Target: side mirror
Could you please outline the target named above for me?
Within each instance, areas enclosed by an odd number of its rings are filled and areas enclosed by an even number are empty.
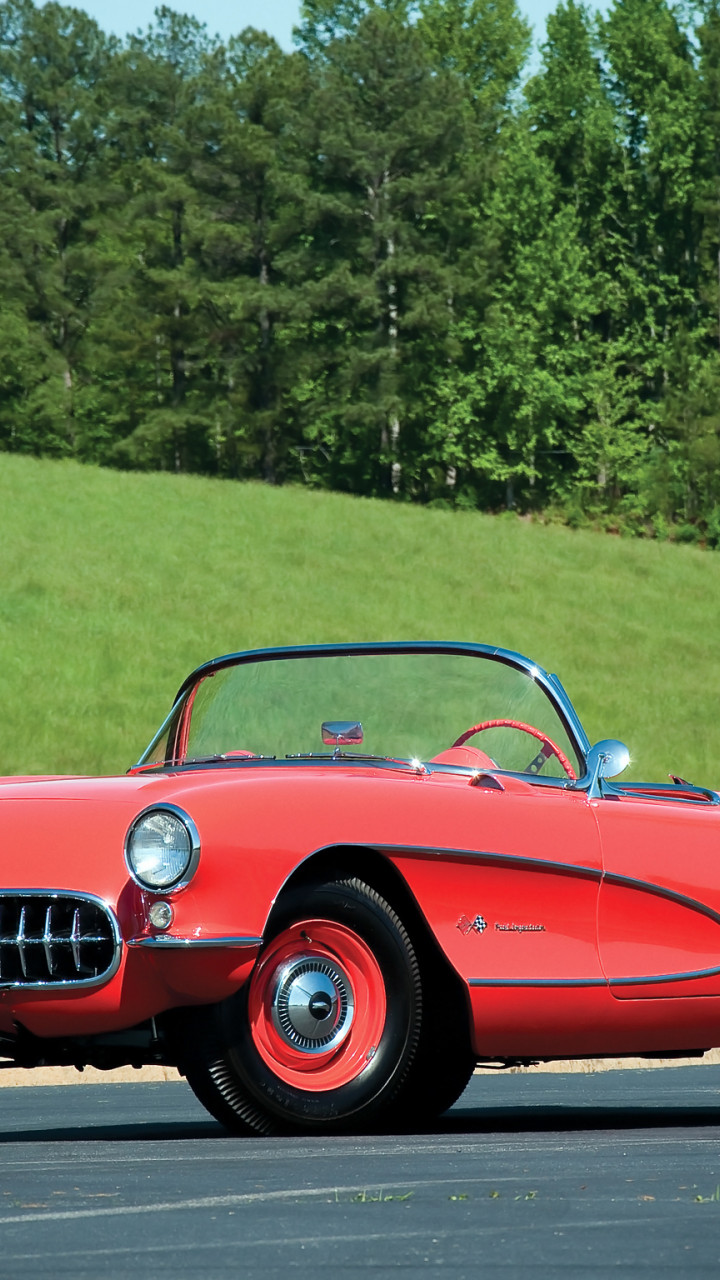
[[[588,791],[590,798],[600,798],[602,792],[599,784],[601,779],[615,777],[626,769],[630,761],[630,752],[626,745],[618,740],[608,739],[597,742],[590,750],[587,757],[587,774],[590,780]]]

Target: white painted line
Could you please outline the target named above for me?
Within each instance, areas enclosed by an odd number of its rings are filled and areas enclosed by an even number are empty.
[[[317,1188],[296,1188],[279,1191],[249,1193],[188,1199],[170,1202],[62,1211],[52,1211],[0,1216],[0,1227],[11,1224],[40,1221],[44,1222],[124,1216],[203,1209],[228,1208],[252,1203],[325,1198],[330,1197],[333,1201],[339,1196],[382,1193],[393,1198],[407,1194],[408,1190],[435,1186],[477,1183],[488,1184],[488,1177],[468,1179],[456,1177],[449,1179],[428,1179],[405,1182],[398,1181],[382,1186],[376,1183],[365,1183],[364,1188],[357,1183],[347,1186],[335,1185]]]

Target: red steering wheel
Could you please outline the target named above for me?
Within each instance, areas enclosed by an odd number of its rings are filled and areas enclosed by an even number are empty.
[[[507,727],[517,729],[527,733],[540,741],[543,745],[540,751],[523,772],[538,774],[552,754],[557,758],[568,777],[572,780],[576,780],[576,774],[569,760],[558,746],[545,734],[536,728],[526,723],[510,719],[497,719],[482,722],[468,729],[453,743],[451,747],[460,747],[472,736],[484,730],[499,727]]]

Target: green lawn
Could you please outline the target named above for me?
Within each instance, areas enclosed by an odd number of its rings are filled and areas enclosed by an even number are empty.
[[[619,735],[633,752],[632,776],[663,779],[670,770],[701,783],[720,786],[720,727],[717,706],[719,685],[720,555],[686,547],[545,527],[512,518],[436,511],[322,493],[159,474],[128,474],[0,454],[0,773],[122,771],[137,758],[168,710],[180,681],[193,666],[221,652],[265,645],[361,639],[450,639],[480,641],[520,650],[560,675],[592,738]]]

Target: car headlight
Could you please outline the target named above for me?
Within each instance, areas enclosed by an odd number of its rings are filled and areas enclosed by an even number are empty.
[[[199,835],[193,822],[184,811],[173,805],[163,805],[146,810],[133,821],[125,839],[125,859],[131,875],[142,888],[157,892],[164,892],[185,887],[196,870],[200,849]]]

